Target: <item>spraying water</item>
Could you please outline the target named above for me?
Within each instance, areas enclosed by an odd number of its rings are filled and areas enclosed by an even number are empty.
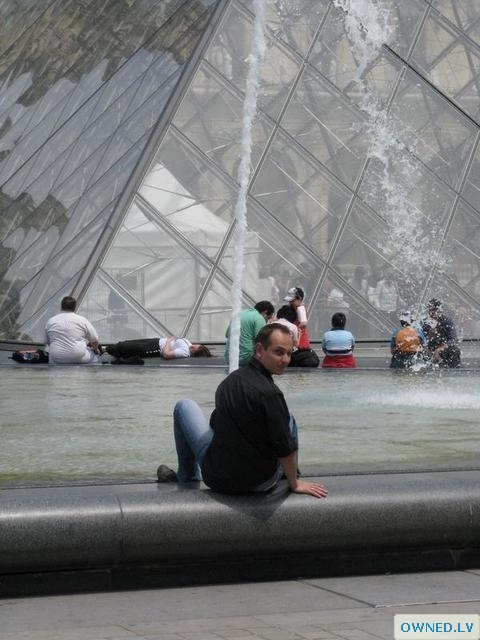
[[[357,65],[356,78],[360,82],[367,67],[377,56],[380,49],[388,38],[392,31],[389,21],[389,10],[379,2],[368,0],[333,0],[334,7],[342,10],[345,15],[345,29],[350,42]]]
[[[248,70],[243,111],[240,163],[238,171],[239,190],[234,211],[234,262],[232,296],[232,316],[230,326],[229,372],[238,368],[239,354],[240,316],[242,301],[242,285],[244,266],[244,248],[247,223],[246,217],[248,188],[251,172],[252,132],[252,128],[257,109],[257,101],[259,81],[259,68],[265,56],[266,49],[265,32],[266,19],[265,14],[265,0],[254,0],[255,21],[251,52],[248,58]]]
[[[334,0],[333,4],[345,13],[345,30],[357,65],[355,80],[360,90],[359,106],[366,116],[365,128],[370,142],[368,153],[370,166],[369,177],[363,186],[370,201],[381,203],[379,210],[387,225],[387,232],[382,254],[391,267],[393,279],[400,278],[403,284],[404,302],[413,307],[419,300],[423,276],[431,270],[432,265],[443,266],[441,255],[442,236],[437,221],[423,215],[419,207],[412,199],[412,191],[423,174],[415,157],[415,147],[407,140],[404,122],[397,121],[382,103],[375,91],[369,88],[367,80],[370,67],[379,56],[382,47],[389,39],[393,31],[389,9],[381,0]],[[408,135],[411,140],[414,132],[409,131]]]

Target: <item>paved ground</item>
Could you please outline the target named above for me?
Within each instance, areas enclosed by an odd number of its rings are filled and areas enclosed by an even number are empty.
[[[480,614],[480,569],[467,571],[302,580],[283,582],[212,586],[127,592],[0,600],[0,640],[317,640],[373,640],[393,638],[395,613],[427,613]]]

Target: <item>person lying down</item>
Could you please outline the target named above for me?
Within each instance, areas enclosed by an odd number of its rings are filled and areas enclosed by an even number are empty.
[[[212,355],[209,349],[205,345],[191,342],[188,339],[180,337],[171,336],[163,337],[120,341],[114,344],[101,347],[102,353],[107,353],[120,361],[130,360],[133,363],[144,358],[149,358],[158,357],[169,360],[170,359],[194,357],[211,357]]]

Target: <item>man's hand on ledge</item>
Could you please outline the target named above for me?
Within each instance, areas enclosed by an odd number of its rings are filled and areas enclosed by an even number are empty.
[[[326,497],[328,493],[327,489],[323,485],[316,483],[298,479],[297,478],[293,485],[290,485],[290,489],[292,492],[306,494],[319,498]]]

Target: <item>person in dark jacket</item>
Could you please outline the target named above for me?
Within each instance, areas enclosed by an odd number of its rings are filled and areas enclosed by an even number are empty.
[[[433,298],[428,302],[428,318],[422,327],[427,338],[427,345],[428,353],[433,363],[450,368],[455,368],[460,366],[461,356],[456,329],[452,318],[443,312],[443,306],[440,300]]]
[[[169,481],[188,482],[202,480],[213,490],[230,494],[268,491],[274,487],[284,474],[292,492],[308,494],[318,498],[326,496],[327,490],[321,484],[297,478],[297,433],[295,421],[289,411],[283,394],[273,381],[272,374],[283,374],[289,363],[293,345],[289,329],[281,325],[271,324],[260,329],[255,342],[255,352],[248,364],[228,375],[218,387],[215,396],[215,408],[208,423],[203,412],[195,401],[183,400],[177,403],[174,410],[174,432],[178,461],[177,473],[162,464],[157,471],[158,481]]]

